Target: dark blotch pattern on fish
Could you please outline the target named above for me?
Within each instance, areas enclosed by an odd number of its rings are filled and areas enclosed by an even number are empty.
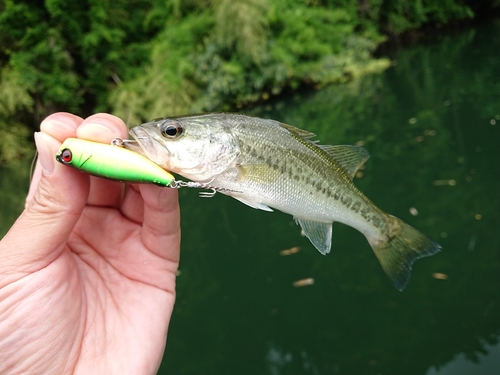
[[[381,220],[381,214],[379,210],[369,208],[370,201],[361,193],[355,187],[349,177],[342,173],[343,169],[333,161],[324,151],[311,150],[320,153],[319,155],[309,156],[296,150],[289,151],[294,158],[284,158],[283,155],[277,154],[273,144],[268,144],[265,142],[258,144],[258,150],[242,140],[240,146],[244,154],[247,164],[264,164],[274,171],[282,173],[289,180],[302,187],[308,196],[322,195],[326,199],[332,199],[339,202],[345,207],[358,214],[364,219],[379,228],[386,224]],[[341,178],[332,178],[332,172],[324,169],[324,163],[328,163],[333,169],[340,172]],[[319,156],[321,163],[314,159]],[[305,165],[299,165],[298,162],[305,163]]]

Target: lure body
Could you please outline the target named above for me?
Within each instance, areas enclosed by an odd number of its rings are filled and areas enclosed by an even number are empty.
[[[152,183],[164,187],[170,186],[175,180],[174,176],[147,158],[137,153],[121,147],[108,144],[99,143],[81,139],[73,138],[69,138],[64,141],[56,155],[56,160],[62,163],[92,175],[122,182],[139,183]]]

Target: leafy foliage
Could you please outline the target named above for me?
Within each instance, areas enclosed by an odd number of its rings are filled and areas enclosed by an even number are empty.
[[[134,11],[149,5],[143,0],[128,1],[123,0],[78,2],[74,3],[57,0],[49,0],[44,3],[19,0],[6,0],[0,4],[0,42],[2,52],[0,56],[0,129],[4,136],[0,138],[0,161],[14,157],[16,153],[22,154],[27,144],[25,139],[30,130],[49,113],[60,110],[72,111],[78,113],[109,109],[107,99],[113,80],[117,81],[144,53],[137,45],[148,37],[142,29],[140,13]]]
[[[146,70],[115,90],[111,97],[111,102],[117,114],[134,122],[175,113],[210,111],[239,107],[278,94],[286,87],[296,88],[303,83],[321,85],[345,81],[370,71],[382,69],[388,65],[387,60],[374,60],[370,54],[382,38],[374,39],[355,34],[356,21],[346,10],[312,6],[298,0],[271,3],[260,0],[242,0],[237,2],[220,0],[183,18],[182,22],[170,21],[162,32],[151,42],[152,54]]]
[[[76,112],[85,115],[98,111],[112,111],[131,124],[169,114],[219,110],[235,108],[279,94],[286,88],[294,89],[305,84],[316,87],[345,81],[386,67],[389,61],[374,59],[371,53],[387,35],[400,33],[427,23],[443,24],[451,20],[472,17],[476,12],[500,5],[499,0],[447,0],[440,2],[429,0],[412,1],[388,0],[201,0],[88,0],[77,2],[57,0],[36,1],[18,0],[0,0],[0,130],[5,136],[0,139],[0,161],[14,157],[25,149],[27,136],[48,113],[61,110]]]

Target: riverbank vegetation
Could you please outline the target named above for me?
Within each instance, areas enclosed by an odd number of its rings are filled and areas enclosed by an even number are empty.
[[[113,112],[132,125],[157,117],[196,112],[238,109],[250,103],[264,100],[285,90],[307,85],[317,87],[344,82],[371,72],[381,71],[391,63],[386,59],[375,59],[372,54],[376,47],[387,38],[430,24],[439,26],[455,20],[471,19],[481,11],[500,7],[500,0],[448,0],[437,2],[430,0],[412,1],[390,0],[165,0],[114,0],[70,2],[59,0],[36,2],[17,0],[0,0],[0,157],[0,161],[16,158],[27,147],[29,135],[46,115],[55,111],[71,111],[84,116],[97,111]]]

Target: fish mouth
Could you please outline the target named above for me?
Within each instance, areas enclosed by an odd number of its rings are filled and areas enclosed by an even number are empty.
[[[138,153],[146,157],[155,163],[163,167],[167,167],[170,156],[169,150],[161,145],[154,137],[152,137],[148,131],[143,129],[142,126],[138,126],[130,129],[129,134],[133,137],[135,141],[126,142],[125,147],[130,150]]]
[[[124,144],[125,148],[140,154],[146,156],[151,159],[151,158],[148,154],[148,150],[154,149],[154,141],[148,136],[147,132],[143,130],[140,126],[130,129],[129,133],[135,141],[127,142]]]

